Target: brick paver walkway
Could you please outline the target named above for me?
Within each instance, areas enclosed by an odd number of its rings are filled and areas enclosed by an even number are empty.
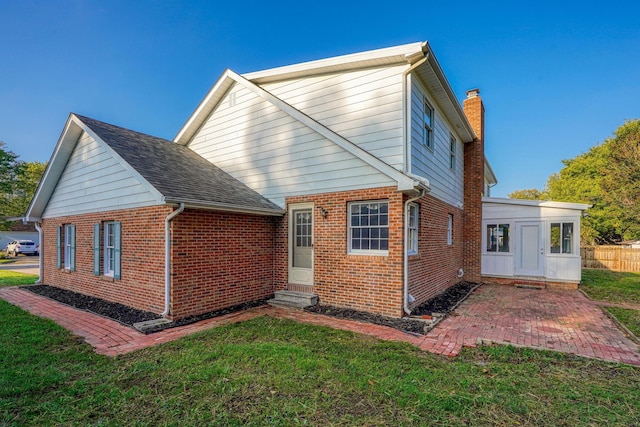
[[[38,316],[49,318],[83,338],[94,347],[97,353],[113,356],[177,339],[195,332],[222,325],[246,320],[265,315],[361,333],[382,339],[408,342],[426,351],[449,356],[456,356],[464,346],[475,346],[480,342],[494,342],[561,351],[611,361],[640,365],[640,349],[619,330],[597,305],[578,292],[520,289],[514,287],[486,285],[478,289],[449,316],[425,336],[413,335],[387,327],[293,310],[279,309],[265,306],[147,335],[109,319],[76,309],[16,287],[0,288],[0,297]]]

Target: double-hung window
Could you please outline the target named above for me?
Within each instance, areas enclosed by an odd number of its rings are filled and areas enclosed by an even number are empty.
[[[450,165],[450,169],[454,170],[456,165],[456,160],[457,142],[454,136],[451,133],[450,138],[450,150],[449,155]]]
[[[510,242],[510,224],[488,224],[486,227],[486,252],[509,252],[510,250],[509,246]]]
[[[423,143],[428,149],[433,150],[434,148],[434,135],[433,130],[434,110],[430,105],[425,96],[423,103],[423,122],[424,126],[423,131]]]
[[[567,223],[551,223],[550,232],[550,252],[553,253],[569,254],[573,253],[573,234],[574,227],[572,222]]]
[[[353,202],[348,205],[348,252],[353,253],[385,255],[388,253],[389,231],[389,222],[388,201],[369,201],[365,202]]]
[[[418,254],[419,218],[419,209],[418,205],[414,203],[410,203],[408,207],[409,212],[408,213],[409,216],[408,221],[408,254]]]
[[[57,260],[57,268],[63,268],[69,271],[75,271],[76,267],[75,264],[75,254],[76,250],[75,245],[75,240],[76,232],[75,225],[71,224],[65,224],[57,227],[57,240],[56,244]]]
[[[121,279],[121,223],[114,221],[108,221],[101,223],[94,224],[94,275],[102,275],[116,279]]]
[[[448,213],[447,237],[447,243],[449,246],[453,244],[453,215]]]

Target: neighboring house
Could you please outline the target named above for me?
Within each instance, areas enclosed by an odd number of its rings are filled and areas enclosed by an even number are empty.
[[[482,276],[484,281],[503,283],[530,284],[576,289],[581,279],[580,230],[580,221],[583,213],[591,205],[575,203],[492,198],[483,198],[483,233]]]
[[[290,290],[317,295],[322,303],[398,317],[461,280],[481,281],[482,198],[497,181],[484,157],[484,109],[478,90],[469,91],[463,107],[459,104],[428,43],[416,43],[240,75],[227,69],[171,142],[74,114],[69,117],[25,219],[37,223],[42,235],[41,282],[110,300],[176,319],[208,312]]]

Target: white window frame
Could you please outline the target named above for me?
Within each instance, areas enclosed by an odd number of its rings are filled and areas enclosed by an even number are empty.
[[[511,223],[507,222],[493,221],[485,223],[483,228],[484,238],[484,252],[490,254],[508,254],[512,252],[513,245],[512,238],[512,232],[513,228]],[[491,250],[490,244],[491,240],[488,231],[488,227],[495,227],[496,235],[496,244],[495,249]],[[505,225],[508,230],[507,233],[506,245],[508,250],[503,250],[504,246],[504,240],[502,246],[499,241],[500,235],[500,229],[502,226],[503,230]],[[503,232],[503,240],[504,238],[504,230]]]
[[[69,224],[64,224],[64,241],[63,246],[64,268],[66,270],[72,270],[72,257],[73,235],[73,225]]]
[[[450,135],[450,165],[449,165],[451,170],[455,170],[456,166],[456,160],[457,142],[456,138],[451,133]]]
[[[113,277],[115,273],[115,244],[116,222],[112,221],[107,221],[109,222],[104,222],[104,228],[103,233],[104,237],[103,256],[103,272],[104,276]],[[113,238],[113,242],[109,242],[110,232]]]
[[[408,231],[408,246],[407,250],[409,255],[414,255],[418,254],[419,248],[419,205],[415,203],[409,203],[408,207],[409,211],[409,216],[407,225]]]
[[[453,245],[453,214],[448,214],[447,217],[448,221],[447,230],[447,243],[449,246]]]
[[[389,229],[389,200],[385,199],[386,200],[359,201],[349,202],[347,205],[347,217],[348,225],[347,229],[348,235],[348,254],[363,255],[388,255]],[[386,214],[379,214],[382,215],[386,215],[386,224],[368,225],[364,226],[360,224],[356,225],[352,224],[352,206],[374,205],[387,205]],[[381,242],[386,239],[382,236],[386,233],[387,249],[370,249],[354,248],[353,239],[354,230],[368,230],[369,232],[374,229],[377,230],[379,235],[376,239]],[[363,219],[359,216],[359,220]],[[367,217],[368,221],[371,217]]]
[[[549,254],[558,255],[574,255],[576,251],[574,246],[575,244],[575,233],[576,227],[574,221],[552,221],[549,226]],[[553,229],[557,226],[559,229],[559,245],[558,250],[554,253],[554,246],[552,246],[552,237]],[[570,226],[569,243],[568,247],[569,251],[566,251],[565,240],[567,239],[565,231],[568,227],[566,226]]]
[[[435,116],[433,108],[425,96],[423,98],[423,145],[431,151],[435,150],[434,149],[435,144],[434,137],[434,120]]]

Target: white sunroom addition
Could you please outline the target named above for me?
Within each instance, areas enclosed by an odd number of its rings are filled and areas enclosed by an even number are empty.
[[[504,283],[525,283],[529,282],[544,283],[550,286],[577,287],[581,279],[580,230],[580,222],[584,212],[591,205],[575,203],[495,198],[483,197],[482,251],[481,274],[486,281],[493,280]]]

